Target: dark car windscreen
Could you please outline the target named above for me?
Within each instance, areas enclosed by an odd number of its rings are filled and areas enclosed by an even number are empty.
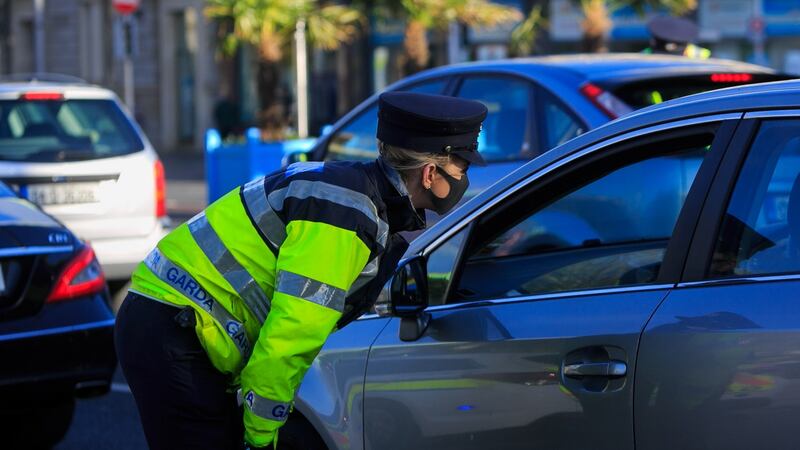
[[[125,155],[142,150],[143,143],[116,103],[111,100],[93,99],[61,99],[29,100],[22,98],[15,100],[0,100],[0,160],[27,162],[55,162],[89,160]]]
[[[727,87],[764,82],[791,79],[787,75],[770,74],[726,73],[708,74],[677,77],[673,76],[643,80],[606,86],[613,94],[634,109],[638,109],[657,104],[677,98],[699,93]]]

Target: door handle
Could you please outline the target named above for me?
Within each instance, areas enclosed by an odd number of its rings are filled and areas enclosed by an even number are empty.
[[[613,360],[605,362],[580,363],[565,365],[563,370],[564,376],[572,378],[597,377],[617,378],[626,376],[627,371],[627,366],[625,362]]]

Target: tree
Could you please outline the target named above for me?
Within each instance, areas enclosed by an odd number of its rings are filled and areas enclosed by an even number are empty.
[[[219,20],[220,27],[221,48],[225,54],[232,55],[241,44],[248,44],[259,51],[258,87],[260,104],[259,122],[264,138],[281,139],[286,117],[281,93],[279,64],[293,44],[293,38],[299,23],[303,23],[311,46],[326,50],[335,50],[341,45],[349,42],[357,35],[364,16],[359,9],[315,0],[209,0],[205,12],[207,16]]]
[[[512,30],[510,44],[510,52],[512,56],[528,56],[533,52],[538,34],[539,30],[548,26],[547,20],[543,17],[541,4],[533,7],[527,18],[519,24]]]
[[[581,8],[584,18],[581,24],[583,33],[582,42],[583,51],[590,52],[604,52],[608,50],[606,40],[607,33],[611,26],[610,12],[623,7],[632,7],[642,16],[646,10],[664,10],[670,14],[680,16],[697,8],[697,0],[572,0]]]
[[[515,8],[497,4],[484,0],[400,0],[407,20],[405,32],[404,47],[407,59],[406,66],[408,72],[416,72],[426,67],[430,59],[429,46],[427,35],[429,30],[442,34],[447,30],[451,23],[455,22],[472,27],[490,27],[522,20],[522,14]]]

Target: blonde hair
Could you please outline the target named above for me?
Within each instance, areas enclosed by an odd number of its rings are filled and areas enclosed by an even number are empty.
[[[408,174],[429,164],[433,164],[439,167],[447,166],[451,162],[450,155],[419,152],[398,147],[378,141],[378,147],[381,158],[390,166],[399,172],[404,181],[407,181]]]

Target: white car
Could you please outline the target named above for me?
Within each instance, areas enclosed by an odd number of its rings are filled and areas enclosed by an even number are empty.
[[[82,83],[29,81],[0,83],[0,179],[15,189],[19,195],[39,204],[45,211],[60,220],[79,237],[91,242],[108,280],[125,282],[135,266],[165,233],[166,214],[164,169],[154,149],[134,119],[111,90]]]

